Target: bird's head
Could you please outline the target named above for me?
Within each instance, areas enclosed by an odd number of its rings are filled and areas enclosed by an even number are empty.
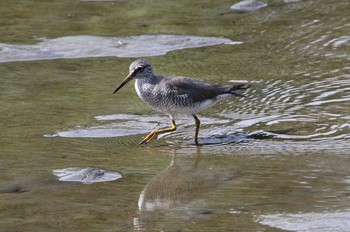
[[[114,91],[113,93],[115,93],[120,89],[127,83],[133,79],[136,78],[136,79],[140,79],[150,77],[154,75],[153,72],[152,68],[148,61],[146,60],[140,59],[138,60],[137,60],[132,63],[131,64],[129,68],[129,73],[125,79],[120,83]]]

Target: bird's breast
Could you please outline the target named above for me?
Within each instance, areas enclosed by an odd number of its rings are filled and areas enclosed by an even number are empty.
[[[135,83],[135,89],[138,95],[141,99],[143,99],[142,96],[142,89],[141,91],[142,86],[139,85],[137,80]]]
[[[145,83],[141,81],[137,80],[136,79],[135,85],[135,89],[139,97],[145,102],[149,104],[155,100],[156,98],[154,89],[154,85],[153,85],[149,83]]]

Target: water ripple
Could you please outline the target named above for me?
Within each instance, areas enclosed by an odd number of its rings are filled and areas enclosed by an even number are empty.
[[[350,105],[350,79],[341,77],[334,77],[312,82],[289,81],[285,82],[280,80],[258,81],[252,84],[254,90],[248,90],[246,94],[246,98],[241,100],[239,105],[235,102],[229,102],[229,106],[237,112],[235,114],[227,113],[231,111],[229,110],[219,116],[230,118],[235,121],[233,127],[246,131],[262,131],[266,133],[270,132],[274,133],[274,139],[305,140],[348,139],[350,132],[348,112]],[[243,118],[243,120],[237,120],[237,118]]]

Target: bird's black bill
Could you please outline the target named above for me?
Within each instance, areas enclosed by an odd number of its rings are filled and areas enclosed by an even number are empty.
[[[127,83],[133,79],[133,75],[131,74],[129,74],[116,88],[113,93],[113,94],[115,93],[120,89]]]

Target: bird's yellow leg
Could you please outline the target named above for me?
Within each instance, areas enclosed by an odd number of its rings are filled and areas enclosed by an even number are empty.
[[[143,144],[148,143],[154,139],[157,138],[158,135],[161,134],[174,131],[176,130],[176,125],[174,120],[172,120],[172,124],[171,128],[168,128],[155,130],[149,133],[139,144]]]
[[[195,142],[196,146],[199,146],[198,140],[198,136],[200,124],[200,121],[194,113],[193,115],[192,115],[195,120],[196,129],[195,130]]]

